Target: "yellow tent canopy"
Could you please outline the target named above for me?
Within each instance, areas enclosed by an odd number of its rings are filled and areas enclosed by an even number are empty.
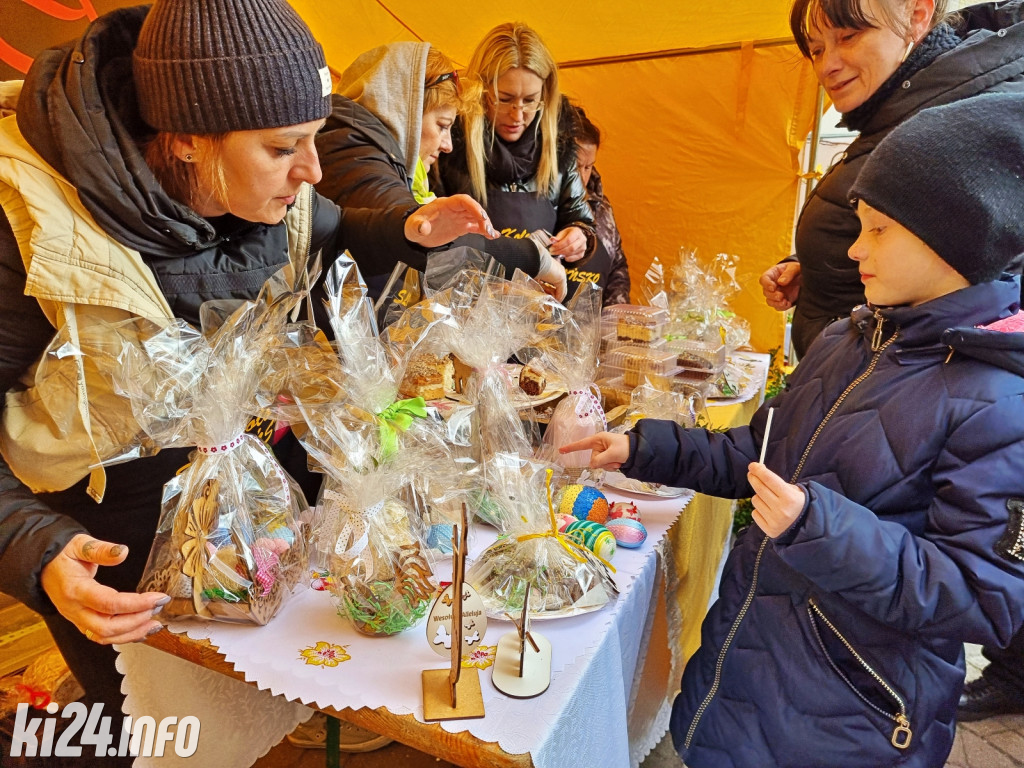
[[[521,0],[511,7],[458,0],[441,4],[409,0],[290,0],[323,44],[331,67],[342,71],[359,53],[379,44],[399,40],[426,40],[463,65],[486,31],[502,21],[523,20],[540,33],[560,65],[563,91],[583,105],[604,134],[598,163],[620,227],[634,285],[634,297],[653,258],[672,265],[681,248],[694,248],[705,261],[722,252],[739,255],[741,292],[732,307],[751,322],[754,347],[764,350],[781,343],[782,316],[765,306],[756,279],[765,268],[790,253],[793,218],[800,184],[800,152],[812,123],[817,83],[793,43],[788,28],[789,0],[698,0],[638,3],[621,0]],[[5,0],[5,24],[0,36],[0,77],[15,77],[31,55],[42,48],[81,33],[88,19],[115,7],[134,4],[123,0]]]

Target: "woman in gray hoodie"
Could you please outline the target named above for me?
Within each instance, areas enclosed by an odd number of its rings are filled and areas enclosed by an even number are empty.
[[[432,199],[427,174],[440,155],[451,150],[450,129],[456,117],[479,105],[478,88],[461,82],[451,60],[428,43],[400,42],[377,47],[360,55],[342,75],[332,102],[332,112],[316,140],[324,176],[316,190],[341,206],[386,210],[400,204],[413,208]],[[565,268],[532,240],[503,238],[492,241],[471,235],[458,238],[453,245],[473,247],[488,252],[510,272],[516,268],[554,286],[559,299],[565,295]],[[429,250],[412,245],[396,249],[382,247],[350,250],[371,290],[379,291],[398,261],[423,270]]]

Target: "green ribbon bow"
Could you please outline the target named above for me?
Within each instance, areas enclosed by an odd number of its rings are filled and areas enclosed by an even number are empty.
[[[426,418],[427,412],[424,397],[417,397],[397,401],[378,414],[382,455],[384,459],[390,458],[398,449],[398,434],[405,431],[412,425],[414,418]]]

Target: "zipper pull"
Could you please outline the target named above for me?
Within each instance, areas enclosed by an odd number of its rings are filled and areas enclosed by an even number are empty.
[[[883,331],[884,319],[879,310],[875,310],[876,327],[873,335],[871,348],[872,352],[877,352],[881,348]]]
[[[898,749],[907,749],[911,743],[912,737],[912,732],[910,728],[910,722],[904,714],[898,714],[896,717],[897,725],[892,734],[891,743]]]

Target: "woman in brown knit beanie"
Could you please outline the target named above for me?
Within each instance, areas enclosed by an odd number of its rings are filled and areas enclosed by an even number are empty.
[[[95,469],[90,430],[77,418],[79,403],[118,400],[97,384],[80,393],[71,374],[66,391],[39,393],[32,373],[59,325],[71,315],[80,325],[140,316],[180,318],[199,326],[199,305],[211,299],[254,299],[268,276],[319,251],[328,263],[348,246],[387,243],[433,248],[468,232],[490,235],[490,224],[481,207],[467,196],[438,199],[422,207],[344,211],[312,190],[321,173],[313,138],[330,112],[331,79],[321,47],[286,0],[159,0],[152,6],[123,8],[99,17],[78,40],[41,52],[28,73],[15,115],[0,120],[0,362],[0,391],[7,392],[0,426],[0,588],[40,612],[89,699],[120,707],[121,692],[110,644],[137,641],[161,628],[155,616],[169,598],[162,593],[134,593],[156,528],[163,484],[187,461],[187,450],[175,449],[102,470]],[[286,438],[274,447],[281,459],[295,442]]]

